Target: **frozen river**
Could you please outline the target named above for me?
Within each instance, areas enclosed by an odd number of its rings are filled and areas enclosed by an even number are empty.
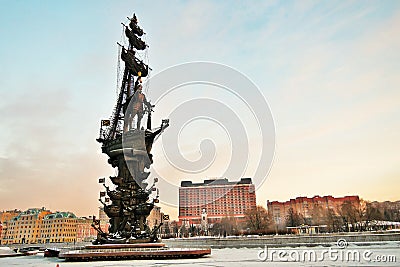
[[[387,242],[382,245],[359,246],[351,245],[345,248],[331,247],[302,247],[292,248],[288,247],[278,248],[236,248],[213,249],[211,256],[198,259],[146,260],[112,261],[90,262],[65,262],[56,258],[45,258],[40,255],[11,258],[0,258],[0,266],[5,266],[56,267],[57,263],[61,267],[88,266],[98,267],[129,266],[227,266],[231,267],[236,266],[339,266],[400,266],[400,242]]]

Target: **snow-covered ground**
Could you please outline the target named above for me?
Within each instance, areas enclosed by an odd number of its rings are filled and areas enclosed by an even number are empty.
[[[29,256],[13,258],[0,258],[0,266],[56,267],[57,263],[61,267],[73,267],[77,266],[94,267],[105,267],[146,266],[192,266],[227,266],[231,267],[238,266],[339,266],[400,266],[400,242],[387,242],[382,245],[375,244],[370,246],[364,246],[350,245],[343,249],[332,247],[329,256],[329,248],[323,247],[299,247],[295,248],[285,247],[277,249],[273,248],[241,248],[237,249],[233,248],[217,249],[212,249],[212,255],[207,257],[198,259],[148,260],[113,261],[91,262],[67,262],[54,258],[45,258],[42,256]],[[308,257],[315,252],[316,258],[310,261]],[[374,260],[379,258],[381,260],[385,259],[385,262],[378,262]],[[301,260],[296,262],[292,260],[297,257]],[[356,254],[360,254],[360,259],[356,260]],[[264,260],[265,256],[267,251],[268,259]],[[273,260],[270,259],[272,254]]]

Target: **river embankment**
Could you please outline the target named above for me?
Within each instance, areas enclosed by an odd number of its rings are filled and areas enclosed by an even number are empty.
[[[359,233],[339,233],[331,234],[297,235],[277,235],[255,236],[238,236],[216,237],[202,237],[180,238],[163,239],[162,242],[171,247],[200,247],[223,248],[252,248],[263,247],[266,245],[269,247],[297,247],[304,246],[308,247],[323,246],[327,247],[336,245],[338,241],[344,239],[346,243],[362,246],[381,244],[395,241],[400,243],[400,232],[377,232],[373,233],[369,232],[363,232]],[[34,246],[40,246],[46,248],[56,248],[63,249],[70,248],[78,249],[90,244],[90,242],[82,242],[74,244],[70,243],[31,244],[17,244],[9,245],[10,249]]]
[[[304,246],[308,247],[323,246],[333,246],[337,244],[338,240],[356,245],[363,246],[382,244],[389,242],[395,241],[400,243],[400,233],[342,233],[338,234],[301,235],[285,235],[263,236],[251,236],[205,237],[181,238],[165,239],[162,241],[171,247],[200,247],[223,248],[248,248],[263,247],[266,245],[269,247],[295,247]]]

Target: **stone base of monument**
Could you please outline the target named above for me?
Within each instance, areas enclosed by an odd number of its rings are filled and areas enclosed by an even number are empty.
[[[68,261],[97,261],[116,260],[145,259],[165,259],[188,258],[199,258],[211,254],[211,248],[169,248],[163,243],[138,243],[136,244],[116,244],[90,245],[86,246],[82,249],[76,250],[63,251],[59,254],[59,258]]]

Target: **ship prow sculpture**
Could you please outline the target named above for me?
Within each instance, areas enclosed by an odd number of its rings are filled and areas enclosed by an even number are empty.
[[[100,227],[100,221],[94,218],[92,226],[96,229],[98,235],[91,246],[86,246],[84,250],[74,250],[60,253],[59,257],[71,261],[132,259],[179,258],[195,258],[210,254],[211,249],[170,249],[160,242],[157,236],[158,231],[162,224],[157,225],[151,230],[145,221],[155,204],[159,202],[158,190],[155,186],[158,179],[154,178],[152,185],[148,185],[148,179],[150,172],[147,171],[153,163],[153,157],[151,152],[154,141],[169,125],[169,119],[163,119],[159,127],[153,128],[151,118],[154,106],[147,99],[143,91],[142,79],[147,77],[151,68],[139,58],[145,58],[140,53],[146,53],[148,46],[141,38],[145,32],[139,27],[135,13],[129,20],[129,26],[122,24],[129,44],[126,48],[119,43],[120,51],[119,57],[124,63],[123,73],[115,107],[110,120],[101,120],[100,135],[97,141],[102,144],[102,152],[109,157],[108,162],[116,171],[116,175],[108,177],[110,182],[106,183],[106,178],[100,178],[98,182],[103,185],[104,191],[100,192],[100,201],[104,207],[104,211],[109,218],[109,226],[108,231]],[[141,124],[143,116],[147,117],[146,129]],[[156,196],[152,195],[156,191]]]

